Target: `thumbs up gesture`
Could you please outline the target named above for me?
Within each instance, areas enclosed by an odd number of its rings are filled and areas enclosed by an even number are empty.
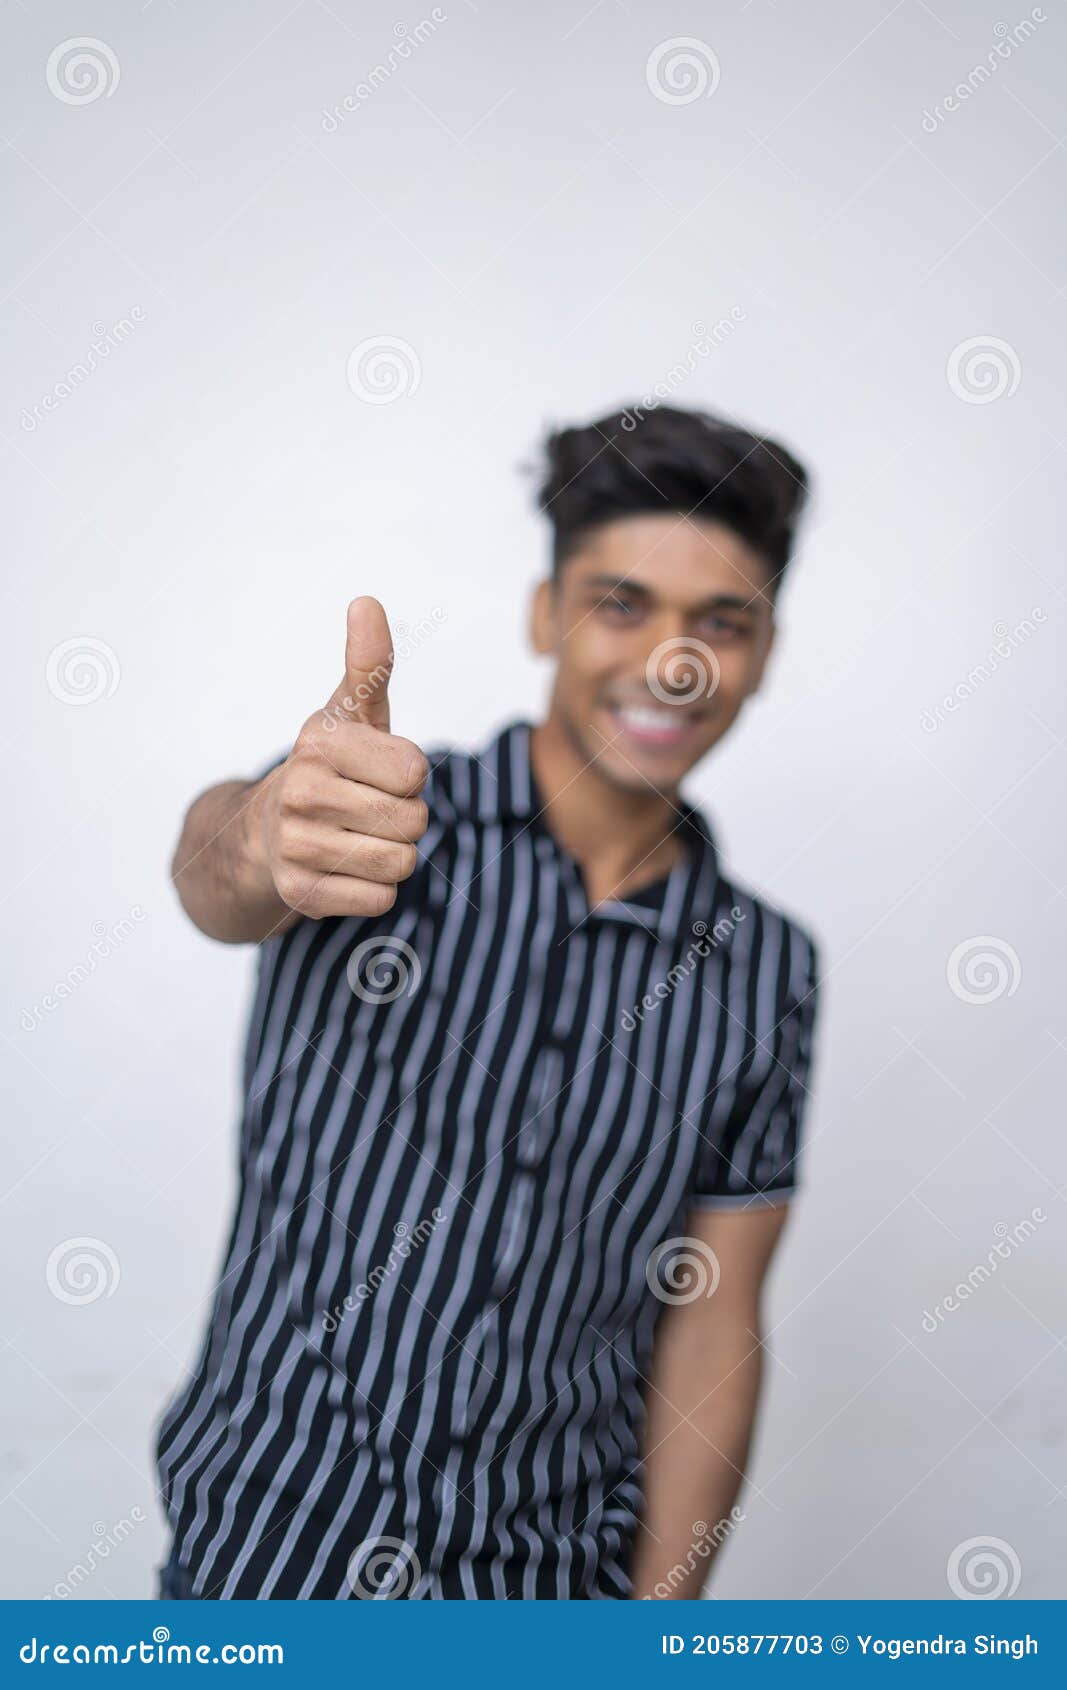
[[[257,797],[257,833],[277,896],[292,910],[311,918],[383,915],[393,906],[399,883],[411,875],[417,864],[416,842],[428,827],[428,809],[419,795],[429,772],[426,758],[415,744],[390,732],[388,685],[395,655],[383,606],[371,597],[355,599],[348,607],[345,674],[327,704],[306,720],[284,765],[263,781]]]

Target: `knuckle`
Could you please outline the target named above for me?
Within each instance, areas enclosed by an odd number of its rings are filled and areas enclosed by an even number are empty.
[[[328,865],[331,873],[350,874],[358,875],[361,871],[361,860],[358,840],[354,837],[342,846],[332,845]]]
[[[415,746],[408,762],[407,775],[410,791],[415,792],[421,791],[429,775],[429,763],[423,752]]]
[[[368,800],[368,806],[373,822],[391,824],[395,821],[399,801],[390,794],[375,789],[371,794]]]
[[[280,816],[284,818],[299,815],[303,807],[301,799],[301,789],[299,781],[291,776],[283,781],[277,799],[277,807]]]
[[[359,912],[371,916],[380,916],[385,914],[393,907],[397,896],[397,889],[395,885],[380,884],[371,886],[359,894]]]
[[[359,871],[374,879],[393,879],[396,862],[392,847],[387,843],[382,843],[374,839],[365,838],[361,843],[359,851]]]
[[[377,745],[378,730],[369,727],[363,722],[346,718],[339,728],[339,737],[353,756],[362,756],[366,761],[372,758]],[[349,700],[353,709],[358,701]]]
[[[417,745],[401,736],[394,736],[396,767],[398,778],[405,784],[405,791],[412,794],[418,792],[424,784],[429,774],[429,764],[425,755]]]
[[[300,760],[289,765],[282,780],[278,800],[279,811],[284,815],[297,816],[305,814],[313,805],[315,797],[315,783],[312,773],[305,760]]]
[[[313,846],[311,837],[298,813],[282,821],[280,843],[285,856],[291,863],[308,865],[313,855]]]
[[[300,910],[305,914],[304,902],[308,887],[306,878],[302,873],[288,866],[281,866],[274,875],[275,887],[280,898],[291,908]]]
[[[293,754],[294,759],[308,754],[317,755],[327,737],[332,731],[331,719],[324,709],[314,714],[305,721],[296,739]]]

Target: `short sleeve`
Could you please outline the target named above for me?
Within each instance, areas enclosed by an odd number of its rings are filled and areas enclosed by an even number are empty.
[[[761,924],[763,942],[748,1000],[755,1006],[755,1024],[745,1030],[745,1056],[719,1078],[698,1151],[690,1201],[702,1207],[758,1207],[787,1200],[797,1190],[805,1113],[809,1098],[818,993],[818,954],[813,940],[799,928],[777,916],[784,929],[780,944],[775,945],[765,917]],[[772,970],[770,982],[762,970]]]

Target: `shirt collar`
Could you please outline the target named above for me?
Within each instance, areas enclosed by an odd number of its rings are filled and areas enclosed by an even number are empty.
[[[576,864],[555,842],[544,821],[530,763],[531,723],[519,720],[508,725],[481,751],[456,759],[449,798],[455,813],[488,824],[507,821],[523,823],[551,840],[568,872],[576,915],[581,910],[576,926],[598,921],[617,921],[644,928],[663,942],[701,937],[712,929],[719,879],[717,850],[709,825],[700,811],[683,800],[677,801],[678,830],[683,833],[689,848],[685,857],[670,870],[660,905],[611,899],[589,909]]]

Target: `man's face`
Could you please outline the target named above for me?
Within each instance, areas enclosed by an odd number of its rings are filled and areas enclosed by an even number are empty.
[[[760,681],[774,635],[770,566],[738,536],[720,524],[667,514],[620,519],[599,527],[563,567],[559,580],[540,584],[533,605],[534,648],[557,659],[551,711],[584,759],[615,785],[634,791],[672,793],[688,770],[722,737]]]

